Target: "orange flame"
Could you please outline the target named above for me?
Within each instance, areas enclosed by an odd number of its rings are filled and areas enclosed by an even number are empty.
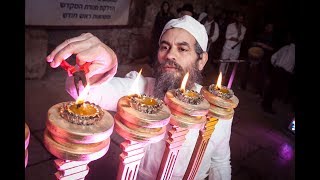
[[[76,100],[76,104],[83,103],[87,97],[88,95],[88,93],[90,89],[90,84],[88,83],[87,85],[80,94]]]
[[[222,74],[220,71],[218,78],[216,86],[216,88],[221,89],[222,75]]]
[[[185,89],[187,81],[189,76],[189,72],[188,71],[185,75],[181,84],[180,90],[183,92],[185,92]]]
[[[139,95],[138,81],[139,81],[141,75],[142,69],[143,68],[141,68],[138,74],[131,87],[129,91],[129,95],[128,93],[129,96],[134,94],[138,94]]]

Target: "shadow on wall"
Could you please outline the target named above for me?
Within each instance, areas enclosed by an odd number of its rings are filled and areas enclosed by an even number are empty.
[[[25,79],[41,79],[45,74],[47,66],[45,59],[47,55],[46,52],[47,52],[48,36],[47,32],[44,30],[34,30],[30,31],[26,29],[25,32]]]

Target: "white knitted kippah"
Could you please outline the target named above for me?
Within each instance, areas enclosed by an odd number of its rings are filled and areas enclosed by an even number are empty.
[[[201,47],[203,51],[206,51],[208,40],[208,38],[206,30],[204,26],[198,21],[192,17],[188,15],[186,15],[180,18],[174,19],[173,19],[168,22],[167,23],[163,29],[163,30],[159,39],[159,43],[162,36],[166,30],[173,28],[181,28],[187,31],[192,35],[193,35]]]

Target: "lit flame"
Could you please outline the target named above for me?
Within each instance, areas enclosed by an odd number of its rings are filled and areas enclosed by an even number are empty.
[[[185,89],[189,75],[189,73],[188,71],[185,75],[181,84],[180,90],[183,92],[185,92]]]
[[[139,81],[141,75],[142,69],[143,68],[141,68],[138,74],[138,75],[134,81],[129,91],[129,95],[128,93],[129,96],[134,94],[138,94],[139,95],[138,81]]]
[[[88,83],[87,85],[80,94],[76,100],[76,104],[83,103],[87,97],[88,95],[88,93],[90,89],[90,84]]]
[[[216,86],[216,88],[221,89],[222,75],[222,74],[220,71],[218,78]]]

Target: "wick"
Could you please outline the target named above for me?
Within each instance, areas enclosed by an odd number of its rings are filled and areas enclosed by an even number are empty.
[[[80,103],[76,105],[76,108],[79,109],[83,103]]]

